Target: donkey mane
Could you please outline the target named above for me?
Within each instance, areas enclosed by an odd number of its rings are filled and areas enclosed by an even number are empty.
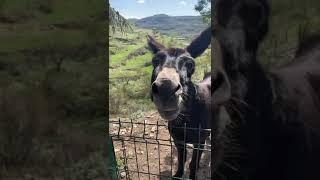
[[[171,48],[173,47],[166,49],[166,53],[167,52],[169,56],[175,56],[175,57],[179,56],[187,51],[183,50],[185,49],[177,48]]]

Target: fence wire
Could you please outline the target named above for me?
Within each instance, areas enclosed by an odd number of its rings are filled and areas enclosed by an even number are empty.
[[[172,179],[178,165],[177,160],[177,151],[172,138],[170,136],[166,123],[162,121],[157,121],[153,123],[146,120],[142,122],[138,122],[138,120],[121,120],[120,118],[117,120],[110,120],[109,133],[112,140],[116,162],[118,179],[135,180],[141,180]],[[198,170],[197,177],[198,180],[211,179],[210,165],[211,157],[211,146],[209,138],[207,139],[205,144],[200,144],[200,133],[207,132],[211,132],[211,129],[192,128],[184,126],[171,128],[183,128],[185,135],[190,131],[198,131],[199,137],[198,146],[194,147],[190,144],[183,143],[187,152],[183,159],[186,160],[184,176],[181,178],[174,178],[177,179],[188,179],[189,169],[189,165],[192,155],[193,149],[197,150],[197,158],[200,158],[200,166],[195,168]],[[198,155],[199,150],[203,150],[202,157]]]

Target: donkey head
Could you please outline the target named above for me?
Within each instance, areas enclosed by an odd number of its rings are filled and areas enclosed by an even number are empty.
[[[213,77],[212,76],[213,87],[212,96],[214,105],[221,104],[227,101],[233,92],[231,92],[231,88],[236,88],[238,92],[236,96],[240,97],[247,93],[240,87],[244,87],[245,85],[240,83],[248,80],[240,78],[246,78],[246,77],[252,64],[256,64],[255,60],[258,46],[265,36],[268,30],[268,26],[269,8],[267,0],[216,0],[214,7],[215,14],[213,20],[213,27],[212,31],[213,36],[212,55]],[[231,84],[236,81],[241,84]],[[230,85],[231,78],[233,81]]]
[[[151,99],[155,104],[161,116],[165,119],[170,121],[176,119],[184,107],[184,94],[189,94],[195,91],[194,86],[192,86],[191,78],[195,70],[195,64],[194,59],[200,55],[206,50],[210,43],[211,29],[209,28],[203,32],[196,38],[184,49],[176,48],[167,48],[163,45],[158,42],[152,37],[148,35],[148,44],[150,49],[154,55],[152,59],[153,70],[151,80]]]

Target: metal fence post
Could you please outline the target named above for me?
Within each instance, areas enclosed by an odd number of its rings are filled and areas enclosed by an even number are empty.
[[[111,180],[117,180],[119,179],[116,159],[115,156],[113,142],[111,137],[108,137],[107,142],[107,148],[108,146],[107,153],[107,169],[109,176]]]

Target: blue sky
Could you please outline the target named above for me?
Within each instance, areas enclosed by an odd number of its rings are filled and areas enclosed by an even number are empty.
[[[143,18],[149,16],[151,16],[157,14],[166,14],[174,16],[192,15],[195,16],[200,14],[194,10],[194,7],[197,2],[197,0],[110,0],[110,5],[118,11],[122,15],[126,18]]]

